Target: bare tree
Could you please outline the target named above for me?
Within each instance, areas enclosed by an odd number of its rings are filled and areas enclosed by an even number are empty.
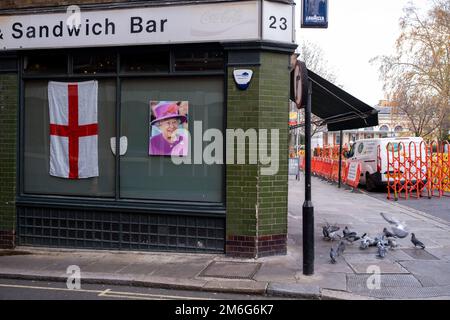
[[[299,59],[305,62],[307,68],[320,76],[333,83],[337,82],[337,77],[335,73],[334,68],[330,66],[321,47],[315,43],[308,41],[303,41],[299,46]],[[311,136],[314,136],[316,133],[326,131],[326,124],[324,124],[322,119],[313,114],[311,119],[312,125],[312,129]],[[305,119],[304,118],[304,112],[305,111],[301,110],[301,118]],[[342,87],[341,85],[338,86]]]
[[[315,43],[308,41],[303,41],[299,46],[299,59],[305,62],[307,68],[311,70],[315,73],[329,81],[335,83],[337,79],[334,69],[330,66],[328,60],[326,60],[325,55],[321,47]]]
[[[401,33],[396,42],[396,55],[378,57],[372,60],[380,63],[380,75],[384,82],[384,89],[391,96],[398,99],[399,109],[407,116],[416,135],[427,136],[431,134],[438,136],[449,130],[450,120],[450,112],[449,108],[450,68],[449,64],[450,52],[449,42],[450,36],[450,2],[446,0],[431,0],[432,7],[423,17],[412,3],[404,9],[404,15],[400,20]]]

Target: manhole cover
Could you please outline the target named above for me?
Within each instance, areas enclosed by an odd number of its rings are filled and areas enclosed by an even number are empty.
[[[253,277],[259,269],[261,265],[260,263],[234,262],[218,261],[213,261],[200,273],[199,277],[215,277],[219,278],[242,279],[252,279]]]
[[[422,260],[439,260],[438,258],[433,255],[429,253],[425,250],[421,249],[402,249],[403,253],[404,252],[411,257],[415,259]]]

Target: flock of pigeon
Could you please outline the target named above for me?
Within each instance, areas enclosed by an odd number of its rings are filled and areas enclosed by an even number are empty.
[[[378,258],[385,258],[388,249],[393,249],[399,246],[398,245],[395,239],[407,237],[409,233],[406,229],[406,225],[393,217],[389,218],[385,214],[381,212],[381,216],[391,225],[391,232],[385,227],[383,230],[381,235],[378,235],[372,239],[365,233],[360,236],[358,236],[356,232],[350,231],[346,225],[342,232],[343,236],[339,234],[340,227],[328,223],[322,227],[323,237],[327,241],[341,240],[335,250],[332,245],[331,247],[330,253],[331,263],[337,263],[337,257],[344,253],[346,246],[344,240],[350,243],[360,240],[360,244],[359,248],[363,250],[369,247],[378,247]],[[411,241],[414,245],[414,247],[420,247],[425,250],[425,245],[417,239],[414,233],[411,233]]]

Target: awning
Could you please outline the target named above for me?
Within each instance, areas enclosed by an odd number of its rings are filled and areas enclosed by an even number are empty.
[[[311,104],[312,113],[319,117],[323,120],[323,124],[326,124],[329,131],[335,131],[376,126],[378,125],[378,111],[316,74],[308,69],[308,77],[312,84],[312,106]]]

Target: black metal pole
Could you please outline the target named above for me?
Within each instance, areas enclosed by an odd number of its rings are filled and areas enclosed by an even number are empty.
[[[308,98],[305,110],[305,199],[302,210],[303,224],[303,275],[310,275],[314,274],[314,208],[311,199],[311,110],[312,88],[312,82],[308,80]]]
[[[344,131],[340,130],[340,136],[339,153],[339,169],[338,173],[339,177],[338,178],[338,188],[341,188],[341,178],[342,162],[342,158],[343,140],[343,132]]]

